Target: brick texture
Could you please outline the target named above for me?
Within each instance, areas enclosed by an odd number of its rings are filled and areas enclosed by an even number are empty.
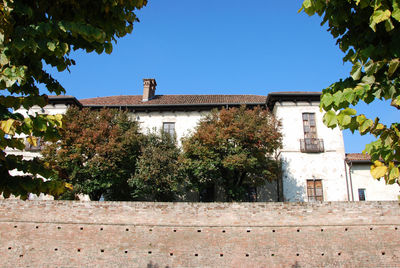
[[[279,203],[175,203],[35,201],[3,200],[0,203],[0,257],[2,267],[200,267],[400,267],[400,208],[398,202],[375,202]]]

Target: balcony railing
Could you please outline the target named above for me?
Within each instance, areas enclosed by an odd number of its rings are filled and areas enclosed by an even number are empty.
[[[300,142],[300,146],[301,152],[308,153],[315,153],[324,152],[324,144],[323,139],[308,138],[306,139],[301,139]]]

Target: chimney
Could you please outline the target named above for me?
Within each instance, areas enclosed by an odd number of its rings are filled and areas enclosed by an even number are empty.
[[[142,101],[145,102],[150,100],[154,98],[157,84],[155,80],[156,79],[143,79],[143,96]]]

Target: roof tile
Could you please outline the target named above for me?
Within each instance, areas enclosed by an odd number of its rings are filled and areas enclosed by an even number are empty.
[[[117,96],[101,97],[84,99],[78,100],[85,106],[124,106],[168,105],[215,104],[265,104],[267,96],[255,95],[157,95],[151,100],[144,102],[142,100],[142,95],[121,95]]]

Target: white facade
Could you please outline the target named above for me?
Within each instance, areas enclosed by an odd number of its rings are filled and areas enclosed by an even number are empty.
[[[343,201],[347,200],[347,195],[344,164],[345,154],[342,132],[338,129],[333,130],[326,127],[323,123],[322,118],[323,114],[319,111],[319,102],[293,101],[283,101],[281,102],[276,102],[273,112],[276,117],[281,120],[283,137],[283,147],[281,151],[281,156],[283,167],[283,191],[284,201],[308,201],[307,188],[307,180],[321,180],[323,192],[323,201]],[[300,142],[304,137],[302,113],[315,113],[316,125],[318,139],[322,139],[324,146],[323,152],[313,153],[300,152]]]
[[[176,138],[179,144],[181,144],[181,139],[186,136],[190,134],[191,130],[193,132],[201,118],[210,112],[205,111],[201,112],[197,111],[152,111],[150,112],[138,112],[131,115],[132,118],[137,120],[140,124],[141,129],[144,133],[154,131],[158,131],[162,129],[164,123],[174,123],[175,131]]]
[[[364,200],[361,201],[381,201],[398,200],[400,195],[400,188],[398,184],[389,185],[385,184],[385,180],[382,178],[379,180],[375,179],[371,176],[370,169],[371,164],[366,161],[364,162],[349,162],[348,167],[348,177],[350,190],[352,193],[350,200],[355,201],[360,201],[360,200],[364,194]]]

